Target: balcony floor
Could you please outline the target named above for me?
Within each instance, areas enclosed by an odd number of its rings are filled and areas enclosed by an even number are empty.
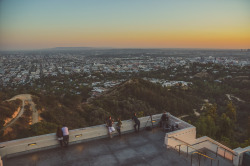
[[[159,129],[155,128],[151,131],[142,131],[138,133],[133,133],[125,134],[120,137],[116,136],[111,139],[109,138],[104,138],[81,143],[70,145],[66,148],[56,148],[25,154],[19,155],[15,157],[8,157],[4,158],[3,162],[4,166],[73,166],[108,166],[127,165],[160,166],[182,166],[190,164],[185,158],[179,156],[175,151],[171,150],[167,150],[164,144],[165,133]]]

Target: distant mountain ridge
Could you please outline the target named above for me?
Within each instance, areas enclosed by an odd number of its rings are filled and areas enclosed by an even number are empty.
[[[85,49],[92,49],[95,47],[55,47],[50,49],[55,50],[71,50],[69,49],[73,50],[72,49],[74,50],[78,49],[76,50]]]
[[[110,47],[55,47],[50,49],[51,50],[89,50],[104,49],[113,49]]]

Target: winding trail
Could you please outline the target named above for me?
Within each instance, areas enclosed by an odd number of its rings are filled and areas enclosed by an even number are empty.
[[[237,97],[232,95],[233,94],[226,94],[226,95],[229,100],[233,100],[231,99],[234,98],[238,101],[241,102],[245,102],[245,101]]]
[[[25,104],[23,99],[22,102],[22,107],[17,116],[13,119],[5,126],[0,130],[0,131],[4,130],[16,122],[17,119],[21,117],[24,111],[24,106]]]
[[[18,99],[22,100],[22,107],[17,116],[13,119],[5,126],[1,129],[1,131],[4,130],[14,124],[17,120],[18,119],[23,115],[24,111],[25,102],[27,102],[31,105],[32,117],[32,124],[39,122],[39,115],[38,111],[35,106],[35,104],[32,99],[32,95],[28,94],[19,94],[21,95],[17,95],[6,101],[10,101]]]

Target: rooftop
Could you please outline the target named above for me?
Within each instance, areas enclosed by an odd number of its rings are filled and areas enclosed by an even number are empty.
[[[103,165],[107,166],[118,165],[139,165],[148,166],[152,165],[157,166],[165,165],[176,166],[181,166],[186,165],[191,162],[184,158],[179,156],[177,152],[172,150],[167,149],[164,143],[165,133],[158,128],[154,128],[152,131],[148,131],[144,130],[138,133],[133,133],[125,134],[120,137],[116,136],[111,139],[107,138],[98,139],[81,143],[70,145],[67,147],[59,147],[47,150],[39,151],[31,153],[25,154],[20,155],[12,157],[7,157],[3,160],[4,166],[30,165],[45,166],[51,165],[52,166],[58,165],[69,166],[99,166]]]

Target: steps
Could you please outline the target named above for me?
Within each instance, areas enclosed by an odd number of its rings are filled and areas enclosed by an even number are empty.
[[[173,147],[168,147],[168,150],[175,151],[175,153],[181,157],[181,158],[185,158],[187,160],[187,164],[191,166],[233,166],[233,163],[229,160],[222,158],[224,157],[218,156],[216,158],[216,154],[215,154],[209,150],[205,149],[200,149],[200,150],[204,155],[209,157],[215,159],[215,160],[210,159],[206,157],[199,155],[196,153],[195,152],[192,156],[189,152],[188,156],[187,153],[181,151],[180,154],[178,150],[179,149],[171,148]],[[191,162],[192,159],[192,164]],[[219,159],[219,163],[218,161]]]

